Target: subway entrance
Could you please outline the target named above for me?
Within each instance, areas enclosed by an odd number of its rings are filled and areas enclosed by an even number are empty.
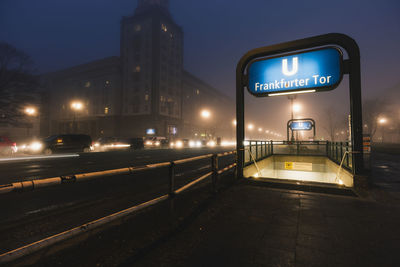
[[[360,67],[360,60],[359,49],[354,39],[342,34],[333,33],[255,49],[245,54],[238,63],[236,73],[236,92],[237,170],[238,176],[259,181],[275,179],[316,183],[345,187],[353,187],[361,177],[363,169],[362,133]],[[296,119],[292,118],[287,123],[287,139],[281,141],[245,139],[244,100],[245,89],[252,95],[256,97],[278,97],[282,96],[294,99],[298,94],[312,93],[333,90],[340,84],[344,75],[349,75],[350,107],[349,126],[349,139],[345,142],[322,141],[315,139],[316,132],[315,121],[311,118]],[[294,137],[302,131],[308,131],[313,133],[313,137],[306,141],[301,141]],[[278,117],[278,113],[269,115]]]

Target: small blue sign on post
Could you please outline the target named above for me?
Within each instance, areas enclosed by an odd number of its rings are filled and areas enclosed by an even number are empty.
[[[310,121],[292,121],[289,126],[292,131],[307,131],[312,129],[313,125],[314,124]]]
[[[250,93],[256,96],[269,96],[291,94],[332,90],[338,86],[342,79],[343,73],[342,67],[343,57],[342,52],[338,49],[334,47],[329,47],[320,49],[307,51],[294,54],[285,55],[277,57],[260,59],[251,63],[248,70],[248,89]]]

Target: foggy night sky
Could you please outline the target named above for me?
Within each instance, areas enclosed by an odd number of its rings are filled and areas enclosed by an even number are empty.
[[[250,49],[331,32],[337,32],[349,35],[358,42],[361,52],[362,84],[363,98],[372,98],[377,96],[385,89],[398,85],[400,81],[398,62],[400,62],[400,1],[392,0],[373,1],[369,0],[359,1],[340,0],[335,1],[312,0],[308,1],[230,0],[170,0],[170,9],[175,22],[182,27],[185,35],[184,66],[189,71],[234,99],[235,95],[235,71],[236,65],[241,56]],[[40,73],[57,70],[110,56],[119,56],[120,34],[120,21],[122,17],[132,15],[137,4],[137,0],[0,0],[0,41],[8,42],[32,56]],[[302,96],[298,99],[309,107],[312,103],[316,105],[314,110],[304,110],[303,116],[318,116],[319,110],[326,105],[334,105],[345,113],[348,109],[348,94],[347,79],[344,79],[340,87],[332,92]],[[263,115],[268,110],[284,112],[288,116],[288,102],[285,97],[257,99],[246,95],[246,102],[255,104],[249,110],[248,114],[255,114],[254,120],[262,125],[267,120]],[[274,127],[283,131],[277,123]]]

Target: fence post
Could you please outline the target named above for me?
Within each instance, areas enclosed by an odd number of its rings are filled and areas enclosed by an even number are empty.
[[[256,141],[256,157],[255,155],[256,161],[259,159],[258,156],[258,145],[259,147],[258,143],[260,142]]]
[[[173,197],[175,193],[174,191],[175,173],[175,164],[174,162],[170,162],[169,171],[169,197]]]
[[[343,157],[343,142],[340,142],[340,163]]]
[[[212,173],[212,189],[215,194],[217,191],[218,172],[219,167],[218,166],[218,155],[216,154],[214,154],[211,159]]]
[[[274,141],[270,140],[271,148],[271,155],[273,155],[273,142]]]
[[[326,145],[326,154],[328,158],[331,158],[330,153],[330,148],[329,144],[331,143],[327,142]]]

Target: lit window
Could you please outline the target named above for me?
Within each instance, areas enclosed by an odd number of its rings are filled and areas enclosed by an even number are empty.
[[[140,72],[141,71],[141,67],[140,66],[136,66],[134,70],[134,72]]]
[[[141,26],[142,25],[138,24],[134,26],[134,29],[136,32],[141,31]]]
[[[108,114],[109,112],[109,108],[107,107],[105,107],[104,112],[104,114]]]
[[[148,101],[149,99],[149,95],[147,93],[145,96],[145,101]]]
[[[91,82],[89,81],[87,81],[84,86],[87,88],[91,86]]]
[[[196,89],[196,95],[199,95],[200,94],[200,90],[198,89]]]
[[[162,24],[161,27],[162,31],[167,32],[167,30],[168,30],[166,25],[164,24]]]
[[[108,80],[104,83],[108,85],[109,83],[110,85],[110,80],[109,82]]]

